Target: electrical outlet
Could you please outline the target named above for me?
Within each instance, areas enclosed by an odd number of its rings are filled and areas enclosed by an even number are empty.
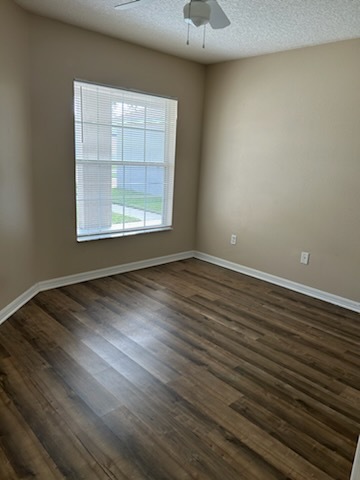
[[[301,263],[305,265],[308,265],[309,263],[310,253],[308,252],[301,252],[300,260],[300,264]]]
[[[236,234],[232,234],[230,238],[230,244],[232,245],[236,245],[237,241],[237,236]]]

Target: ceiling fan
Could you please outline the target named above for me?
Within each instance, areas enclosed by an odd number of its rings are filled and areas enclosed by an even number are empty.
[[[216,0],[190,0],[190,2],[185,5],[183,10],[185,22],[196,27],[203,26],[209,24],[214,29],[219,29],[224,28],[230,25],[230,21]]]
[[[228,18],[216,0],[190,0],[184,7],[183,11],[185,22],[196,27],[203,26],[209,24],[214,29],[219,29],[227,27],[230,23]],[[142,5],[146,4],[149,0],[118,0],[118,4],[114,7],[117,9],[128,9],[142,4]]]

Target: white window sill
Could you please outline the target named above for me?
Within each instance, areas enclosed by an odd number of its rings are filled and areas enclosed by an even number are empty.
[[[135,235],[152,233],[157,232],[166,231],[170,231],[174,229],[171,227],[160,227],[158,228],[152,228],[140,230],[132,230],[120,232],[108,232],[101,234],[83,235],[77,238],[78,243],[86,242],[96,240],[108,239],[117,238]]]

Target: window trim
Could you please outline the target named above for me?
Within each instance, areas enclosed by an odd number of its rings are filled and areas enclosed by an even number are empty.
[[[175,186],[175,171],[176,157],[178,106],[178,99],[175,97],[140,90],[136,89],[74,78],[72,83],[73,89],[73,119],[75,182],[75,227],[76,239],[79,243],[96,240],[116,238],[134,235],[173,230]],[[173,150],[173,156],[170,157],[170,161],[158,162],[145,161],[141,162],[120,160],[94,160],[94,164],[106,164],[124,166],[159,166],[163,168],[165,181],[163,199],[162,225],[144,225],[143,227],[125,228],[121,230],[107,231],[97,233],[79,234],[79,228],[77,208],[78,208],[77,166],[82,163],[91,163],[91,160],[77,159],[76,150],[76,136],[75,125],[80,122],[76,117],[76,107],[75,103],[76,99],[76,87],[78,83],[96,87],[101,87],[113,89],[120,91],[152,97],[159,99],[172,100],[176,101],[175,110],[175,114],[173,123],[165,122],[165,143],[173,142],[173,145],[165,147],[165,151],[169,149]],[[165,218],[170,218],[170,222],[164,222]],[[87,123],[81,117],[81,124]],[[171,129],[173,130],[170,134],[166,132]],[[146,127],[140,129],[146,132]],[[168,195],[169,188],[172,195]],[[144,106],[147,100],[144,97]],[[172,173],[167,173],[170,168]],[[170,203],[166,200],[166,199],[170,199]],[[146,217],[145,212],[144,223]]]

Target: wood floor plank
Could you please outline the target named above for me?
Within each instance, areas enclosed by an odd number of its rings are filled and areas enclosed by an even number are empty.
[[[107,388],[112,388],[112,392],[122,397],[127,409],[136,412],[136,417],[143,423],[152,430],[154,438],[161,442],[163,449],[167,450],[169,455],[179,461],[190,474],[200,479],[211,479],[234,478],[237,472],[220,457],[213,457],[212,453],[206,445],[198,442],[196,435],[176,419],[176,412],[181,411],[185,400],[178,396],[170,390],[162,388],[158,382],[151,388],[151,379],[142,392],[138,389],[127,379],[110,370],[100,379]],[[111,413],[106,416],[106,420],[113,415]]]
[[[12,453],[8,453],[8,447],[3,444],[2,434],[0,440],[0,478],[3,478],[7,480],[17,480],[22,477],[16,472],[15,468],[12,467],[11,462]]]
[[[144,478],[156,480],[166,480],[169,478],[176,480],[187,480],[193,478],[187,471],[181,463],[176,461],[163,446],[163,444],[156,439],[153,431],[128,409],[124,406],[115,411],[111,412],[105,416],[104,420],[114,433],[122,440],[125,447],[128,460],[131,462],[133,469],[135,465],[137,471],[132,476],[136,478]]]
[[[254,358],[258,357],[259,360],[265,362],[266,364],[276,362],[281,368],[289,369],[301,374],[305,378],[311,379],[316,377],[316,383],[338,394],[346,389],[346,385],[334,378],[328,367],[325,372],[321,371],[321,364],[308,359],[303,354],[299,360],[298,359],[294,351],[290,349],[287,351],[281,352],[278,348],[274,348],[274,341],[266,343],[266,336],[263,335],[258,337],[258,342],[248,342],[242,343],[245,349],[250,349]],[[272,341],[275,337],[270,333]],[[216,311],[221,312],[220,307]],[[241,340],[237,339],[238,343]]]
[[[343,476],[349,472],[351,467],[351,463],[345,459],[334,450],[330,450],[308,435],[303,431],[299,432],[299,430],[281,418],[271,413],[264,407],[249,399],[243,397],[231,405],[234,410],[271,435],[282,443],[296,452],[311,463],[317,462],[322,471],[339,477]]]
[[[203,392],[196,388],[196,384],[188,379],[182,378],[172,383],[172,386],[178,394],[182,396],[213,418],[219,424],[225,428],[238,438],[250,448],[256,452],[286,476],[292,475],[295,480],[315,479],[322,480],[329,480],[329,476],[309,463],[302,457],[278,441],[267,432],[249,421],[245,417],[238,415],[230,408],[219,408],[220,404],[215,398],[210,396],[208,391]]]
[[[345,435],[333,428],[326,422],[316,412],[303,408],[299,408],[301,400],[296,393],[294,396],[282,389],[269,388],[265,382],[260,382],[252,378],[245,375],[239,375],[235,372],[229,372],[220,367],[211,370],[213,374],[239,390],[245,398],[252,400],[259,406],[263,406],[268,410],[289,423],[302,432],[317,440],[331,450],[337,452],[350,461],[353,457],[353,441],[348,439],[347,431]]]
[[[0,327],[0,479],[85,480],[348,480],[360,427],[360,315],[196,259],[182,261],[90,281],[40,293]]]
[[[5,392],[4,386],[0,391],[0,410],[1,414],[0,429],[0,434],[2,451],[6,453],[6,459],[0,462],[0,478],[26,478],[42,477],[51,480],[59,480],[63,478],[57,467],[39,441],[25,420],[17,409],[15,404]],[[4,365],[0,363],[0,369]],[[6,379],[6,374],[3,374]]]
[[[16,369],[7,365],[6,372],[7,380],[4,389],[8,397],[14,402],[21,414],[52,459],[63,476],[72,480],[86,478],[93,479],[98,478],[97,473],[100,473],[98,465],[92,462],[87,451],[80,442],[67,427],[64,421],[42,394],[30,378],[22,376],[20,372]],[[28,455],[34,455],[35,445],[31,445],[28,449]],[[34,477],[47,479],[47,475],[42,473]],[[31,469],[31,465],[27,468]],[[4,371],[4,365],[2,367]]]

